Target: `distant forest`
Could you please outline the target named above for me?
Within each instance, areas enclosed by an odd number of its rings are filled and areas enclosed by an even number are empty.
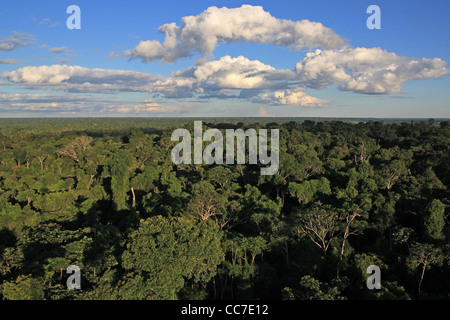
[[[171,159],[171,150],[178,142],[170,140],[173,129],[184,128],[192,131],[194,119],[68,118],[64,119],[0,119],[0,299],[66,300],[129,299],[176,300],[273,299],[277,300],[450,299],[450,236],[449,219],[450,197],[450,122],[430,119],[420,121],[404,120],[343,119],[337,120],[257,118],[203,119],[204,128],[233,129],[279,129],[280,157],[278,174],[265,176],[260,174],[260,164],[208,165],[204,164],[174,165]],[[366,284],[369,265],[379,266],[381,274],[381,288],[370,290]],[[77,265],[81,271],[81,289],[69,290],[67,267]]]

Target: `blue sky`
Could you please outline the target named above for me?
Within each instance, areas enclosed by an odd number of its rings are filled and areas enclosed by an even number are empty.
[[[450,118],[450,71],[447,64],[450,60],[449,32],[450,28],[450,3],[445,0],[426,1],[334,0],[308,1],[149,1],[50,1],[16,0],[0,4],[0,117],[131,116],[135,117],[180,116],[200,117],[204,116],[365,117],[387,117]],[[368,5],[378,5],[381,10],[381,29],[369,30],[366,25]],[[65,22],[70,16],[65,10],[71,5],[78,5],[81,11],[81,30],[69,30]]]

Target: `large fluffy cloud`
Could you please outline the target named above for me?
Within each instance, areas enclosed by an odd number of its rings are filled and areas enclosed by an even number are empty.
[[[280,70],[256,60],[251,60],[242,56],[235,57],[225,56],[217,60],[209,61],[202,61],[194,66],[182,71],[176,72],[171,75],[170,81],[183,79],[185,83],[193,85],[201,92],[205,92],[209,90],[224,89],[259,89],[284,87],[286,81],[293,80],[295,76],[294,72],[290,70]]]
[[[182,57],[186,57],[195,53],[211,55],[219,42],[231,43],[241,41],[272,44],[279,46],[285,46],[295,50],[310,49],[320,47],[327,49],[339,47],[345,44],[344,40],[331,29],[326,27],[321,23],[305,20],[295,21],[276,18],[259,6],[244,5],[238,8],[224,8],[211,7],[196,16],[187,16],[182,18],[182,26],[178,26],[174,23],[162,25],[158,30],[165,35],[164,43],[154,40],[141,41],[133,50],[126,50],[123,55],[133,58],[139,58],[147,62],[160,59],[166,62],[172,62]]]
[[[293,70],[280,70],[256,60],[251,60],[242,56],[235,57],[225,56],[217,60],[210,61],[202,60],[195,65],[185,70],[172,73],[167,79],[160,80],[148,85],[148,92],[155,93],[161,93],[170,98],[190,98],[195,95],[202,98],[250,98],[264,91],[283,90],[291,86],[296,86],[295,73]]]
[[[295,70],[299,81],[312,88],[323,88],[327,86],[339,84],[339,89],[352,91],[360,93],[379,94],[394,94],[402,91],[403,84],[407,81],[412,80],[438,78],[450,73],[446,67],[447,63],[439,58],[431,59],[424,58],[418,59],[400,56],[379,48],[355,48],[347,47],[342,49],[322,50],[318,49],[306,54],[305,58],[296,65]]]

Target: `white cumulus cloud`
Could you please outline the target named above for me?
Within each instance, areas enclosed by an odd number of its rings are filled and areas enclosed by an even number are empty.
[[[242,56],[237,57],[225,56],[217,60],[209,61],[202,61],[193,66],[186,69],[172,73],[168,78],[154,82],[148,85],[148,91],[154,93],[161,93],[168,97],[174,98],[191,97],[195,95],[199,95],[205,98],[217,97],[224,98],[235,98],[239,96],[240,90],[256,90],[285,88],[287,82],[294,79],[295,73],[291,70],[278,70],[257,60],[251,60]]]
[[[230,43],[244,41],[249,42],[270,44],[288,47],[295,50],[302,50],[320,47],[327,49],[343,46],[346,42],[331,29],[326,27],[322,23],[305,20],[295,21],[284,19],[279,19],[274,17],[260,6],[244,5],[238,8],[216,7],[210,7],[198,15],[194,16],[187,16],[182,18],[182,27],[172,23],[162,25],[158,30],[166,36],[163,43],[156,40],[141,41],[133,50],[124,50],[124,55],[132,59],[139,58],[147,62],[158,60],[169,63],[183,57],[198,53],[210,56],[220,42]]]
[[[339,89],[360,93],[377,94],[393,94],[401,92],[404,82],[412,80],[438,78],[450,73],[446,67],[447,63],[439,58],[430,59],[426,58],[418,59],[406,57],[378,48],[367,48],[361,47],[355,48],[347,47],[342,49],[322,50],[318,49],[313,52],[307,53],[304,59],[297,63],[295,69],[299,81],[312,88],[323,88],[327,86],[339,84]]]
[[[272,105],[286,105],[306,107],[323,107],[327,105],[328,101],[317,98],[311,96],[306,93],[304,88],[295,88],[281,91],[276,91],[271,94],[267,93],[261,93],[251,99],[253,102],[262,103],[266,103]]]

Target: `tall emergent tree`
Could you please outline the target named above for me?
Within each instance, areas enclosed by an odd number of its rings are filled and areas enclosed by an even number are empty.
[[[122,210],[127,209],[127,203],[126,198],[129,187],[130,169],[133,163],[133,157],[128,151],[124,150],[119,150],[113,154],[109,161],[109,165],[111,174],[111,187],[113,194],[113,199],[117,207],[117,210]]]
[[[432,240],[440,240],[444,239],[443,231],[445,224],[444,216],[445,210],[445,205],[441,201],[437,199],[433,199],[426,209],[426,214],[424,222],[425,232],[426,237]]]

